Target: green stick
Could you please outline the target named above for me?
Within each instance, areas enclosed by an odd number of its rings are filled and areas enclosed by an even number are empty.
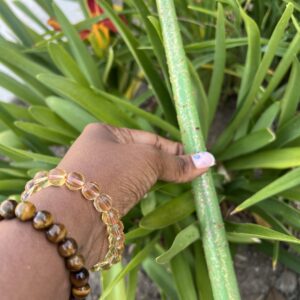
[[[197,213],[199,219],[206,259],[215,300],[235,300],[240,299],[236,278],[226,237],[224,226],[212,177],[210,172],[194,180],[193,184]],[[201,151],[205,151],[205,145],[201,130],[194,97],[192,85],[182,41],[180,34],[173,0],[156,0],[163,33],[164,44],[166,53],[170,76],[178,118],[185,150],[189,153],[193,153]]]

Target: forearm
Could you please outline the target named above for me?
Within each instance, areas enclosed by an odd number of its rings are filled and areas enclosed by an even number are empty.
[[[22,299],[68,299],[70,291],[69,277],[69,273],[66,269],[63,258],[58,254],[56,245],[52,244],[47,241],[43,232],[38,232],[32,227],[31,222],[27,222],[23,223],[17,220],[4,220],[0,222],[0,275],[1,299],[17,300]],[[86,267],[89,268],[99,260],[103,258],[107,250],[107,240],[105,227],[100,220],[99,215],[93,208],[92,203],[83,199],[78,191],[73,192],[64,187],[58,188],[54,187],[50,187],[39,192],[31,197],[30,201],[36,205],[37,210],[46,210],[52,213],[54,217],[54,222],[62,223],[67,227],[69,237],[73,237],[78,243],[79,252],[86,258]]]

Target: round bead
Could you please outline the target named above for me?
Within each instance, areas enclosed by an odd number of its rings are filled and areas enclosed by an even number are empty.
[[[32,179],[28,181],[25,186],[25,190],[29,190],[34,187],[34,180]]]
[[[53,224],[53,217],[51,213],[47,211],[38,211],[33,219],[33,221],[32,223],[34,228],[38,230],[42,230],[47,229]]]
[[[77,244],[75,240],[71,238],[67,238],[66,240],[61,242],[58,246],[58,250],[59,254],[63,257],[69,257],[77,253],[78,248]]]
[[[41,171],[37,173],[36,174],[34,177],[33,182],[34,180],[34,185],[39,186],[37,187],[43,188],[47,186],[48,184],[48,172],[46,171]]]
[[[83,268],[77,272],[70,272],[70,280],[72,285],[76,287],[81,287],[85,286],[88,282],[89,278],[89,273],[87,269],[85,268]]]
[[[50,242],[54,243],[58,243],[65,239],[66,235],[67,235],[67,231],[64,225],[63,224],[55,223],[46,231],[46,237]]]
[[[20,197],[22,199],[20,200],[24,202],[26,201],[30,198],[33,193],[35,188],[33,187],[32,189],[23,191]]]
[[[86,183],[85,183],[81,190],[82,194],[83,195],[85,199],[89,200],[93,200],[97,198],[100,194],[100,189],[97,183],[92,182],[88,182]]]
[[[5,219],[11,219],[15,217],[15,209],[18,203],[14,200],[10,199],[6,199],[8,200],[3,201],[0,206],[0,215]]]
[[[78,190],[82,188],[85,180],[83,175],[79,173],[75,172],[72,172],[67,175],[66,183],[67,187],[71,190]]]
[[[75,287],[72,287],[72,295],[77,298],[80,299],[84,299],[90,292],[90,288],[89,284],[87,284],[84,286],[79,288]]]
[[[111,199],[108,195],[104,194],[100,194],[99,197],[96,198],[93,203],[94,205],[94,206],[98,212],[104,212],[110,210],[111,208],[112,203]]]
[[[111,225],[116,224],[119,220],[118,211],[113,208],[112,207],[109,211],[103,212],[102,217],[102,221],[107,225]]]
[[[57,168],[50,170],[48,176],[49,183],[54,186],[61,186],[65,184],[66,180],[67,172],[62,169]]]
[[[78,271],[84,267],[84,263],[85,263],[83,256],[80,254],[76,254],[66,259],[66,264],[67,268],[71,271]]]
[[[22,221],[26,221],[30,220],[34,218],[36,212],[36,208],[34,204],[30,202],[26,201],[28,202],[22,202],[18,204],[15,210],[15,213],[16,217]]]

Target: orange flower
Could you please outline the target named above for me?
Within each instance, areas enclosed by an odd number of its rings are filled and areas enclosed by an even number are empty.
[[[89,40],[96,52],[97,53],[102,56],[102,51],[97,51],[97,47],[102,50],[106,49],[108,47],[110,39],[110,32],[116,33],[118,31],[114,25],[109,19],[104,19],[106,20],[101,21],[96,24],[93,24],[91,30],[83,30],[79,33],[82,40]],[[89,11],[91,17],[95,17],[103,14],[103,9],[97,4],[96,0],[86,0]],[[59,23],[54,19],[50,18],[47,23],[56,31],[60,31],[61,27]],[[122,20],[126,22],[125,16],[121,16]],[[122,10],[118,6],[116,10]]]

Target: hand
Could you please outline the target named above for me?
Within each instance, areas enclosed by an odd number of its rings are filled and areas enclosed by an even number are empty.
[[[182,144],[168,140],[152,133],[124,128],[119,128],[95,123],[87,126],[83,132],[75,142],[61,162],[59,166],[69,171],[80,171],[90,180],[98,182],[105,193],[109,194],[113,199],[113,206],[118,209],[121,215],[125,215],[144,195],[155,183],[158,179],[161,180],[175,182],[188,182],[207,171],[207,169],[215,163],[214,157],[208,152],[199,153],[192,156],[188,155],[183,155],[183,148]]]
[[[117,128],[98,124],[90,124],[83,132],[71,147],[58,166],[68,172],[75,171],[82,173],[88,181],[95,181],[100,185],[103,191],[111,196],[113,200],[113,206],[119,210],[122,215],[126,214],[151,187],[158,179],[176,182],[185,182],[191,180],[205,172],[214,162],[213,156],[206,152],[193,155],[183,155],[183,148],[181,144],[164,139],[151,133],[141,131]],[[33,229],[30,222],[21,224],[18,220],[1,221],[0,240],[0,257],[6,257],[0,263],[0,281],[2,298],[14,300],[19,299],[19,295],[25,295],[29,299],[67,299],[70,289],[67,272],[63,261],[57,253],[56,247],[51,247],[41,233]],[[108,241],[105,227],[90,201],[85,201],[78,191],[71,191],[64,187],[48,187],[33,195],[30,199],[36,206],[38,210],[47,210],[52,213],[55,222],[63,223],[67,227],[69,237],[73,237],[78,243],[80,252],[86,259],[86,267],[89,268],[104,258],[108,248]],[[35,289],[28,289],[28,283],[34,283]],[[15,293],[15,286],[18,286],[18,294]]]

